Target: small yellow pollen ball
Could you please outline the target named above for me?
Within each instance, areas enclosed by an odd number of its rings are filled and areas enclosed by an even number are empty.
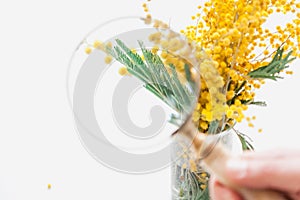
[[[123,76],[127,74],[128,72],[126,68],[127,67],[121,67],[118,72],[119,72],[120,75]]]
[[[90,54],[92,51],[93,50],[89,47],[88,46],[85,50],[86,55],[87,54]]]
[[[228,47],[229,46],[231,42],[229,38],[225,38],[223,41],[224,46]]]
[[[113,58],[110,56],[106,56],[105,58],[105,62],[106,64],[110,64],[111,63]]]
[[[200,123],[200,127],[204,130],[207,130],[208,128],[208,124],[207,123],[203,121],[203,122]]]
[[[98,48],[101,47],[102,43],[103,42],[101,42],[97,40],[96,40],[93,45],[94,48]]]
[[[208,185],[201,184],[201,186],[200,186],[202,190],[205,190],[207,186]]]

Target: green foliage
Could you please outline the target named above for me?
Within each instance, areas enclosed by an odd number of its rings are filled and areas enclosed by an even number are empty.
[[[255,105],[265,107],[267,106],[267,103],[263,101],[259,101],[249,100],[244,101],[246,100],[242,100],[241,103],[245,105]]]
[[[150,50],[146,49],[143,43],[140,41],[138,42],[145,60],[142,59],[140,55],[131,51],[121,40],[117,39],[116,41],[117,45],[112,48],[107,48],[107,53],[109,54],[126,67],[129,73],[133,75],[144,83],[146,89],[155,95],[177,112],[181,116],[182,114],[187,115],[192,111],[193,105],[197,99],[197,91],[195,91],[194,84],[195,84],[191,78],[190,70],[188,65],[185,66],[185,72],[187,83],[183,83],[180,81],[178,72],[176,70],[174,65],[165,66],[162,60],[157,54],[153,54]]]
[[[201,188],[201,184],[203,184],[198,178],[200,173],[197,174],[197,173],[189,171],[190,170],[183,169],[183,178],[184,181],[179,181],[180,187],[178,195],[178,200],[208,200],[210,199],[209,194],[209,188],[207,187],[204,189]],[[205,182],[206,186],[208,183],[206,180]],[[181,172],[182,170],[181,168],[180,168],[179,169]]]
[[[284,58],[283,56],[284,50],[283,46],[282,48],[278,48],[278,49],[272,61],[267,65],[259,68],[253,71],[248,74],[251,78],[258,79],[267,79],[276,80],[279,78],[283,78],[277,75],[283,70],[289,67],[287,64],[291,62],[297,58],[290,58],[292,51],[290,51]]]
[[[237,131],[236,132],[241,142],[243,150],[245,151],[247,150],[254,151],[254,148],[252,144],[251,145],[252,141],[251,138],[246,135],[241,133]]]
[[[266,107],[267,106],[266,102],[262,101],[252,101],[248,104],[253,105],[254,105]]]

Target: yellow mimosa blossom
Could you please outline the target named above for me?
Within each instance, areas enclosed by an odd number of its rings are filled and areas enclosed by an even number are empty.
[[[223,90],[226,97],[226,102],[229,106],[226,109],[225,115],[228,122],[233,119],[240,123],[245,118],[243,112],[248,109],[248,104],[254,100],[255,95],[254,90],[260,88],[264,81],[260,80],[255,81],[248,76],[249,73],[261,67],[268,65],[275,54],[277,49],[282,46],[286,50],[293,49],[293,56],[300,57],[300,11],[299,13],[300,4],[292,0],[256,0],[252,1],[236,0],[230,0],[226,1],[220,0],[209,0],[204,3],[204,7],[198,6],[198,9],[202,10],[201,15],[193,15],[191,19],[197,19],[197,23],[193,25],[187,26],[185,30],[180,31],[198,45],[217,63],[216,70],[223,80]],[[199,100],[200,108],[196,111],[200,113],[201,119],[208,122],[215,119],[214,112],[215,108],[208,109],[207,106],[213,99],[206,99],[202,93],[207,92],[213,97],[216,92],[211,81],[216,74],[209,72],[204,62],[201,70],[203,78]],[[284,13],[294,13],[295,18],[291,21],[287,21],[285,26],[275,26],[276,31],[273,32],[263,26],[267,19],[274,11]],[[199,129],[204,130],[203,123],[199,123]],[[286,71],[285,74],[292,74],[292,71]],[[258,49],[261,53],[257,54]],[[248,126],[252,127],[251,122]]]

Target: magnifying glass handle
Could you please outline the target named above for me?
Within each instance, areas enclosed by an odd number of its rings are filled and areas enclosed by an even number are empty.
[[[282,193],[273,190],[267,189],[252,189],[238,186],[233,183],[229,182],[230,178],[227,177],[224,167],[231,156],[230,154],[224,146],[220,143],[216,144],[212,151],[205,157],[201,161],[206,169],[211,173],[224,185],[236,191],[246,200],[290,200],[287,196]]]

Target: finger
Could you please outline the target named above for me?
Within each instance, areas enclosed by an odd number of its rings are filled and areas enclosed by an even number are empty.
[[[210,195],[212,199],[213,200],[222,200],[226,199],[235,200],[242,200],[242,199],[238,194],[231,190],[227,188],[214,179],[211,179],[209,184],[210,190]]]
[[[273,189],[280,190],[286,192],[290,192],[294,193],[300,190],[300,159],[278,159],[280,160],[272,159],[266,161],[262,159],[259,160],[255,159],[232,159],[227,162],[225,168],[225,172],[232,182],[238,185],[254,188],[269,189]]]
[[[241,157],[245,159],[266,159],[268,160],[273,159],[277,159],[292,158],[299,159],[300,157],[300,151],[295,149],[277,149],[273,150],[269,150],[261,152],[247,151],[242,154]]]

